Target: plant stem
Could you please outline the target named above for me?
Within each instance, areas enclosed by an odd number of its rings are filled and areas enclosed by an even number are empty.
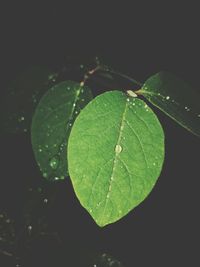
[[[142,83],[138,81],[137,81],[129,76],[120,72],[114,70],[106,66],[102,65],[100,65],[99,68],[99,70],[104,70],[102,71],[108,72],[112,74],[114,74],[126,79],[140,86],[142,86]]]
[[[89,78],[95,73],[99,70],[100,70],[100,66],[98,64],[95,68],[88,71],[87,72],[84,76],[83,80],[80,82],[80,86],[83,87]]]

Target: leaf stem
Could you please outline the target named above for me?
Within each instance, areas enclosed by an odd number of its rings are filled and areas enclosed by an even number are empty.
[[[100,70],[100,66],[98,64],[95,68],[88,71],[86,73],[83,78],[84,79],[80,82],[80,86],[83,87],[89,78],[99,70]]]
[[[132,82],[137,85],[141,86],[144,85],[140,82],[127,75],[115,70],[110,67],[106,66],[108,65],[101,64],[98,58],[95,58],[96,63],[96,67],[95,68],[88,71],[86,73],[84,76],[83,80],[80,82],[80,86],[83,87],[89,78],[98,71],[102,71],[117,75]],[[137,92],[139,91],[138,89]]]
[[[105,65],[99,65],[99,70],[104,70],[102,71],[108,72],[112,74],[114,74],[126,79],[140,86],[142,86],[142,83],[134,79],[127,75],[112,69],[109,67]]]

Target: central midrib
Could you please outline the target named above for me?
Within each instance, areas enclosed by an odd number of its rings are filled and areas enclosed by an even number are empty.
[[[109,188],[106,196],[106,200],[103,212],[102,219],[104,216],[107,205],[109,197],[109,195],[111,191],[113,180],[114,179],[113,176],[114,173],[116,168],[117,158],[119,154],[116,151],[115,153],[115,157],[114,155],[113,163],[112,172],[110,177]],[[128,104],[127,100],[126,102],[123,114],[122,113],[122,117],[119,129],[119,134],[116,145],[120,145],[122,134],[125,122],[125,117],[128,105]]]

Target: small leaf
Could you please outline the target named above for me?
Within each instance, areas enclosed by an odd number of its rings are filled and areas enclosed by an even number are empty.
[[[10,84],[1,100],[0,110],[1,132],[18,133],[22,133],[30,131],[31,122],[34,111],[41,97],[44,93],[49,88],[49,84],[55,81],[56,74],[44,67],[38,67],[36,66],[26,70],[22,73],[12,82]]]
[[[67,147],[68,137],[75,118],[80,111],[92,98],[91,90],[87,86],[81,87],[78,83],[71,81],[65,81],[51,88],[42,98],[38,105],[33,118],[31,132],[32,144],[35,157],[44,177],[50,180],[55,179],[64,179],[68,175],[67,160],[66,161],[67,153],[66,151]]]
[[[157,118],[151,109],[140,99],[127,97],[124,93],[117,91],[111,91],[103,94],[97,97],[92,101],[81,111],[74,124],[69,138],[68,149],[68,156],[69,172],[76,194],[79,199],[82,206],[86,208],[99,226],[104,226],[118,220],[124,216],[145,199],[154,186],[162,167],[164,156],[164,136],[162,128]]]
[[[142,88],[139,92],[143,94],[152,104],[156,106],[182,126],[196,135],[200,137],[200,94],[199,94],[191,88],[191,86],[186,83],[172,74],[167,72],[159,72],[148,79],[144,84]]]

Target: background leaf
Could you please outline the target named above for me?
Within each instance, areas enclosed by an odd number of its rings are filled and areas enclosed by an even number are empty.
[[[10,84],[6,90],[3,97],[1,98],[0,111],[0,122],[1,132],[20,133],[29,131],[34,110],[43,94],[47,89],[51,87],[56,78],[57,74],[44,67],[35,66],[23,72],[16,77]]]
[[[72,81],[66,81],[58,84],[51,88],[42,98],[38,105],[33,117],[31,133],[33,150],[38,164],[45,178],[52,179],[64,179],[64,177],[68,175],[67,160],[66,161],[67,153],[67,144],[70,131],[75,118],[80,111],[92,98],[91,90],[85,86],[80,88],[80,84]]]
[[[103,94],[97,97],[87,105],[77,118],[71,132],[68,145],[68,157],[69,171],[75,191],[81,203],[89,212],[99,226],[104,226],[120,219],[145,199],[154,186],[162,167],[164,156],[164,136],[162,128],[157,118],[150,108],[141,100],[137,98],[129,98],[124,93],[117,91],[111,91]]]
[[[140,91],[150,102],[172,118],[173,119],[182,126],[196,135],[200,137],[200,94],[193,90],[192,87],[180,79],[174,76],[173,74],[164,71],[156,74],[149,78],[144,84]]]

